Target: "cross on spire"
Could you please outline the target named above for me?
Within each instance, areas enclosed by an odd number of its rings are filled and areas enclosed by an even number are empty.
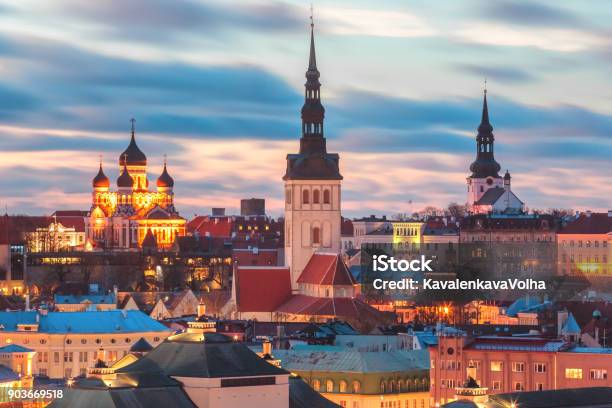
[[[311,22],[310,24],[312,29],[314,27],[313,10],[313,3],[311,3],[310,8],[310,21]]]
[[[131,125],[131,133],[133,137],[135,133],[135,124],[136,120],[133,118],[130,119]]]

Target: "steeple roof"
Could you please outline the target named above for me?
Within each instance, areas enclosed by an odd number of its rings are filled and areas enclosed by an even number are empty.
[[[165,160],[164,163],[164,167],[162,172],[160,176],[158,177],[157,182],[157,187],[173,187],[174,185],[174,181],[167,171],[167,166]]]
[[[471,164],[470,169],[472,178],[486,178],[491,177],[496,178],[500,178],[499,172],[502,167],[494,160],[494,141],[493,128],[490,122],[487,99],[487,91],[485,88],[484,93],[481,122],[478,128],[478,133],[476,138],[477,144],[477,159]]]
[[[124,161],[123,168],[121,175],[118,177],[117,182],[117,186],[120,187],[133,187],[134,182],[127,169],[127,163],[125,162]]]
[[[321,102],[320,93],[321,85],[319,81],[320,74],[317,67],[314,34],[314,25],[311,21],[310,51],[308,68],[306,72],[305,99],[301,112],[302,126],[302,136],[300,140],[300,150],[298,154],[288,154],[287,159],[287,169],[283,180],[342,180],[339,170],[339,155],[327,152],[324,134],[324,122],[325,110]]]
[[[147,162],[146,156],[140,149],[137,145],[135,139],[135,120],[131,119],[132,124],[131,131],[131,137],[130,142],[125,151],[121,154],[119,163],[122,165],[126,164],[129,165],[146,166]]]
[[[100,162],[98,174],[93,178],[92,184],[94,188],[99,187],[106,187],[106,188],[110,187],[110,181],[108,177],[104,174],[102,166],[102,162]]]

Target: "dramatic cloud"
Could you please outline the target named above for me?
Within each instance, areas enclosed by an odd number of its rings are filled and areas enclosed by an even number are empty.
[[[224,206],[236,212],[240,197],[265,197],[272,215],[282,214],[282,180],[286,154],[297,151],[309,35],[308,6],[299,2],[159,0],[84,2],[75,0],[0,2],[0,196],[11,212],[49,213],[58,208],[89,208],[91,183],[101,153],[107,175],[114,181],[119,171],[117,160],[129,139],[129,118],[136,117],[137,141],[149,160],[149,179],[153,182],[160,172],[164,153],[168,155],[169,170],[176,181],[177,204],[184,216],[208,212],[211,206]],[[465,178],[475,154],[475,132],[480,120],[482,79],[489,78],[489,109],[496,136],[496,157],[502,166],[511,170],[516,193],[532,208],[565,207],[604,209],[611,207],[612,185],[607,175],[612,173],[612,90],[605,86],[609,68],[610,37],[602,28],[612,15],[612,8],[601,2],[596,14],[586,7],[539,2],[423,2],[418,5],[389,1],[369,7],[341,1],[315,7],[318,61],[322,76],[328,150],[340,153],[344,183],[343,210],[347,216],[414,211],[429,204],[440,207],[465,200]]]

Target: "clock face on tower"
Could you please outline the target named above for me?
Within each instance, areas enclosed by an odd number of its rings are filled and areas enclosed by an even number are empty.
[[[488,186],[489,185],[492,185],[493,183],[493,179],[491,178],[487,178],[486,182]]]

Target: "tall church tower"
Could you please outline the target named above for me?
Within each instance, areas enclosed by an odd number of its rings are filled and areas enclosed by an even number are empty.
[[[467,199],[468,209],[472,208],[485,194],[490,188],[504,188],[504,182],[502,178],[499,174],[501,167],[494,159],[494,141],[493,128],[489,121],[488,107],[487,102],[487,92],[485,88],[481,122],[478,128],[478,133],[476,138],[477,146],[477,156],[475,161],[471,164],[470,169],[472,173],[467,179]]]
[[[341,205],[341,183],[342,177],[339,171],[339,154],[327,152],[324,134],[324,116],[325,110],[321,103],[319,73],[316,63],[314,36],[314,26],[311,21],[311,32],[309,66],[306,72],[305,101],[301,111],[302,125],[302,134],[299,153],[287,155],[287,168],[283,179],[285,183],[285,264],[290,267],[293,287],[297,287],[296,282],[313,253],[318,252],[340,253]]]

